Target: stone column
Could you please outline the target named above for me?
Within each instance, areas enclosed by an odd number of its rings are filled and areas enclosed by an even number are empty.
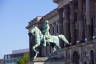
[[[75,27],[74,14],[74,2],[70,2],[70,26],[71,38],[71,42],[73,45],[76,44],[76,37],[75,39],[76,35],[75,31]]]
[[[96,36],[95,26],[96,24],[95,25],[96,21],[94,20],[96,20],[95,16],[96,10],[95,11],[96,7],[96,0],[91,0],[90,4],[91,3],[90,5],[92,6],[90,6],[91,10],[90,15],[91,13],[91,20],[92,24],[91,27],[93,32],[92,32],[94,37],[92,38],[96,38],[95,36]]]
[[[59,8],[58,10],[59,18],[59,23],[58,21],[59,25],[59,31],[60,33],[58,34],[63,34],[64,33],[63,28],[63,8]],[[60,40],[60,45],[63,49],[64,48],[64,44],[63,41]]]
[[[83,8],[82,10],[83,6],[83,2],[82,1],[84,0],[78,0],[78,17],[79,29],[79,40],[80,42],[84,42],[85,38],[85,33],[84,26],[85,28],[84,23],[85,22],[83,18],[84,17],[83,14]]]
[[[87,30],[87,38],[88,42],[90,40],[92,40],[92,35],[93,37],[92,28],[93,30],[92,25],[90,14],[91,9],[90,6],[90,1],[92,0],[86,0],[86,22],[87,26],[86,24]]]
[[[60,34],[63,34],[63,8],[59,8],[58,10],[59,18],[59,22],[58,22],[60,25],[59,30],[60,28]]]
[[[96,1],[95,3],[95,18],[94,29],[94,35],[96,36]],[[96,37],[95,37],[95,38],[96,38]]]
[[[70,33],[70,10],[69,3],[68,5],[64,6],[64,10],[63,15],[64,13],[63,18],[64,16],[63,25],[64,34],[68,41],[70,42],[71,41],[70,36],[71,36]]]
[[[32,49],[32,48],[34,45],[35,44],[34,41],[35,40],[31,33],[28,33],[29,37],[29,48],[30,60],[32,60],[32,58],[33,58],[35,53]]]

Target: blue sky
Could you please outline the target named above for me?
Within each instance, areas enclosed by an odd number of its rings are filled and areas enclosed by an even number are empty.
[[[11,53],[12,50],[16,50],[21,49],[28,48],[29,43],[28,38],[27,32],[28,33],[27,29],[24,28],[28,25],[28,22],[37,16],[42,16],[53,10],[53,9],[57,7],[57,6],[54,2],[53,4],[53,0],[0,0],[0,58],[4,58],[3,57],[4,54],[8,54]]]

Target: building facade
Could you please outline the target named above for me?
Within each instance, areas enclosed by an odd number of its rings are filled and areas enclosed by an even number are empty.
[[[4,64],[17,64],[17,62],[24,54],[25,53],[29,53],[29,49],[23,49],[21,50],[14,50],[13,49],[12,54],[10,54],[4,55]]]
[[[4,60],[2,59],[0,59],[0,64],[4,64]]]
[[[44,16],[41,16],[37,17],[31,21],[30,20],[29,24],[26,28],[30,31],[30,30],[32,26],[33,25],[37,25],[39,28],[43,26],[42,25],[44,21],[45,20],[49,20],[50,28],[51,26],[50,30],[50,33],[53,35],[64,34],[68,40],[71,44],[71,46],[65,45],[65,44],[60,46],[65,49],[64,53],[65,59],[64,58],[64,63],[67,64],[96,64],[96,55],[95,57],[96,51],[96,46],[95,48],[96,42],[96,0],[52,0],[59,5],[58,6],[58,7]],[[52,48],[49,46],[45,47],[41,47],[40,50],[40,55],[38,56],[42,57],[46,56],[50,53],[51,53]],[[35,43],[34,38],[31,33],[27,34],[29,35],[29,43],[30,51],[32,47]],[[32,58],[32,52],[31,50],[30,55]],[[60,44],[63,44],[61,40]]]

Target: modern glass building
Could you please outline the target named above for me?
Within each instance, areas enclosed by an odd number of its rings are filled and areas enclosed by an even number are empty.
[[[20,58],[25,54],[23,53],[28,53],[30,51],[27,49],[24,49],[20,50],[16,50],[12,51],[12,54],[10,54],[4,55],[4,64],[17,64],[17,62],[19,59]]]
[[[4,60],[2,59],[0,59],[0,64],[4,64]]]

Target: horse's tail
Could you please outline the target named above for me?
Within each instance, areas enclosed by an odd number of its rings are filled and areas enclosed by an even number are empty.
[[[66,44],[69,44],[68,40],[66,39],[64,35],[58,35],[59,38],[63,40]]]

